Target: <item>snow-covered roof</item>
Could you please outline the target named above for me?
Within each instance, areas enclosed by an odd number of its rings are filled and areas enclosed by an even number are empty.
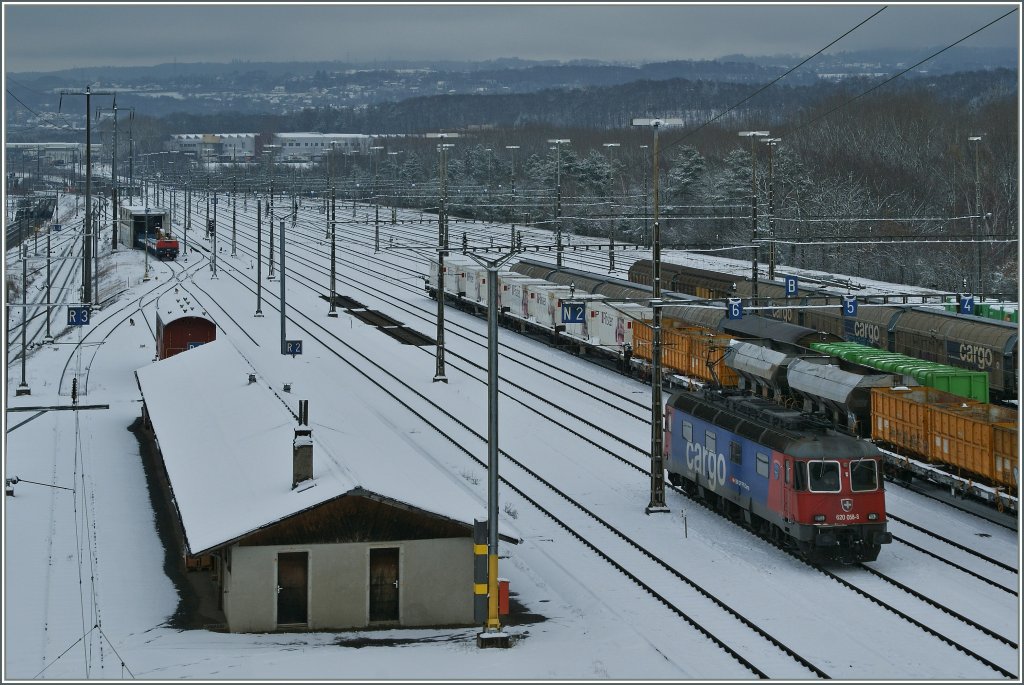
[[[264,380],[249,384],[248,377],[254,370],[228,340],[220,339],[139,369],[136,373],[161,451],[190,552],[194,555],[231,541],[287,517],[353,491],[367,491],[429,513],[467,524],[486,518],[486,507],[450,475],[428,462],[428,458],[348,389],[330,409],[331,425],[315,423],[312,427],[314,486],[292,489],[292,446],[297,422],[282,398],[270,389]],[[503,523],[505,540],[521,537]]]

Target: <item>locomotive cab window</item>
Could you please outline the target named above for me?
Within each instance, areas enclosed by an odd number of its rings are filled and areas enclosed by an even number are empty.
[[[840,481],[839,466],[838,462],[832,461],[811,461],[807,463],[809,475],[809,486],[811,491],[820,492],[836,492],[840,491]]]
[[[796,461],[794,466],[794,470],[793,479],[794,477],[793,488],[796,491],[807,491],[807,462]]]
[[[683,439],[689,443],[692,442],[693,437],[692,434],[692,423],[683,420],[682,425],[682,429]]]
[[[740,443],[734,441],[730,441],[730,457],[732,462],[738,464],[742,464],[742,451]]]
[[[854,491],[871,491],[876,490],[878,486],[877,467],[877,462],[869,459],[861,459],[850,462],[850,471],[851,489]]]

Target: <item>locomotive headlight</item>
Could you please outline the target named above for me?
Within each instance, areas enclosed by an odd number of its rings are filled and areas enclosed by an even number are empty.
[[[813,520],[818,523],[822,523],[826,521],[826,516],[823,514],[818,514],[814,515]]]
[[[876,513],[870,513],[867,515],[867,519],[873,521],[878,519],[878,514]]]

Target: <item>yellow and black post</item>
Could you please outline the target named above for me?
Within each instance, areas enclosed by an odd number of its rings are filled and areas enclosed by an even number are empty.
[[[484,624],[488,617],[488,570],[487,521],[474,520],[473,540],[474,544],[474,622],[478,624]]]

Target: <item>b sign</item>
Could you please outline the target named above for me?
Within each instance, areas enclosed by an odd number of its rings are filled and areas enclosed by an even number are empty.
[[[737,320],[742,318],[743,310],[741,298],[729,298],[727,305],[727,318],[730,320]]]
[[[561,307],[563,324],[581,324],[585,322],[585,304],[582,302],[564,302]]]
[[[858,303],[855,296],[843,296],[842,300],[842,315],[845,317],[857,317]]]
[[[88,306],[68,306],[67,313],[67,325],[74,326],[89,325],[90,309]]]
[[[785,294],[786,298],[798,296],[798,278],[795,276],[784,276],[785,290]]]
[[[960,313],[970,315],[974,314],[974,299],[972,295],[963,294],[961,298],[960,303]]]

